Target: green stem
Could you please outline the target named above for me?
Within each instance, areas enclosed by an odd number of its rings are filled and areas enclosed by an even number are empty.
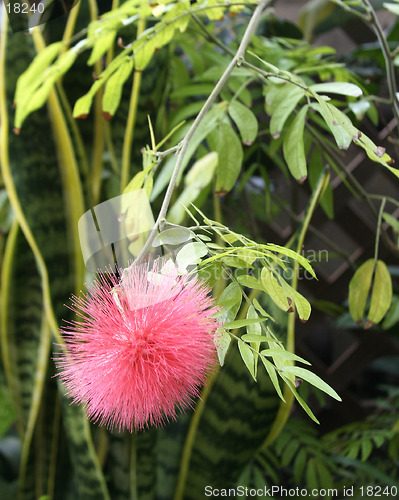
[[[383,211],[386,203],[386,199],[384,198],[381,203],[381,204],[378,217],[377,227],[375,245],[374,258],[375,264],[376,264],[378,257],[379,242],[381,229],[382,217]]]
[[[1,25],[0,40],[0,123],[1,121],[0,135],[2,147],[0,149],[0,160],[3,178],[10,202],[15,214],[17,220],[31,249],[35,256],[37,264],[42,280],[43,298],[46,314],[53,334],[58,344],[64,345],[64,340],[60,334],[52,303],[48,273],[46,265],[26,218],[19,199],[13,179],[9,158],[8,140],[9,128],[6,94],[5,67],[5,58],[7,42],[7,16],[3,16]]]
[[[130,160],[134,134],[134,129],[136,121],[142,74],[142,72],[135,70],[133,80],[131,96],[129,106],[129,110],[123,144],[122,157],[121,180],[120,188],[122,193],[129,181]],[[144,18],[140,18],[138,23],[137,32],[137,38],[143,33],[146,27],[146,21]]]
[[[369,25],[373,28],[375,34],[380,44],[384,59],[386,68],[387,83],[390,96],[390,98],[397,124],[399,124],[399,101],[397,95],[397,86],[396,81],[395,68],[393,64],[392,55],[386,38],[384,32],[377,15],[370,1],[368,0],[363,0],[363,4],[365,5],[370,17],[367,23]]]
[[[103,88],[100,88],[96,94],[94,100],[94,134],[92,158],[91,179],[90,183],[92,190],[92,200],[93,206],[97,204],[100,199],[102,180],[103,163],[104,143],[104,120],[102,116],[102,106]],[[89,0],[90,12],[90,17],[92,21],[96,20],[98,16],[98,10],[96,0]],[[94,66],[95,75],[100,75],[103,69],[103,65],[101,60],[97,60]]]

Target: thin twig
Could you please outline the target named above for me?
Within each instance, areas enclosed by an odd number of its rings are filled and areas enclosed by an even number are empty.
[[[391,103],[393,106],[394,115],[399,125],[399,101],[397,95],[397,86],[396,82],[395,69],[393,65],[392,56],[387,40],[382,27],[374,9],[369,0],[362,0],[367,9],[370,17],[369,23],[371,26],[380,44],[382,53],[384,57],[386,68],[387,83],[390,96]]]
[[[150,247],[156,236],[161,223],[165,220],[166,215],[185,155],[190,141],[202,120],[210,109],[226,83],[235,67],[240,66],[243,62],[246,49],[261,17],[264,9],[270,0],[261,0],[258,4],[249,22],[237,52],[216,85],[179,146],[179,151],[175,167],[172,174],[158,217],[152,230],[145,244],[136,259],[135,264],[140,262]]]

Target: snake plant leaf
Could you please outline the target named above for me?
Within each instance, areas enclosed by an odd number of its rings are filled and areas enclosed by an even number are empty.
[[[72,231],[76,229],[72,223],[73,215],[70,209],[79,206],[80,185],[74,185],[73,189],[65,189],[65,185],[70,185],[74,166],[70,164],[66,166],[60,161],[63,157],[49,133],[53,125],[46,113],[31,113],[19,137],[8,132],[9,165],[3,164],[3,175],[10,193],[14,193],[10,202],[20,207],[20,216],[24,221],[26,234],[29,234],[30,244],[35,254],[36,262],[41,262],[41,280],[40,287],[49,287],[51,295],[45,295],[48,309],[53,303],[56,318],[68,317],[67,309],[63,305],[68,299],[74,289],[75,271],[79,269],[80,263],[75,260],[76,255],[70,248]],[[64,429],[69,438],[69,465],[65,469],[68,473],[71,482],[77,485],[78,497],[86,498],[109,499],[104,478],[100,469],[93,445],[88,422],[82,408],[65,402],[62,406]],[[2,43],[5,56],[4,61],[8,69],[5,73],[6,101],[1,101],[1,115],[10,117],[13,90],[18,76],[28,67],[34,55],[31,37],[27,37],[24,33],[15,33],[6,40],[6,46]],[[58,148],[68,144],[68,137],[64,137],[66,142],[57,144]],[[61,120],[56,134],[63,130]],[[19,314],[25,313],[21,308]],[[42,322],[47,321],[43,315]]]
[[[40,393],[43,387],[42,381],[35,382],[36,373],[39,355],[43,306],[39,275],[33,255],[16,221],[8,237],[2,269],[2,290],[0,307],[1,315],[1,340],[4,368],[17,420],[17,427],[21,440],[25,438],[29,420],[32,426],[32,417],[37,420],[38,408],[37,401],[34,410],[32,406],[33,394],[39,392],[39,406],[40,404]],[[26,443],[22,460],[23,468],[19,480],[19,488],[24,500],[34,498],[30,490],[34,489],[35,479],[32,468],[34,461],[31,448],[31,433],[30,442]],[[26,280],[26,265],[30,270],[30,280]],[[49,348],[48,344],[46,353],[48,360]],[[19,292],[24,289],[24,293]]]

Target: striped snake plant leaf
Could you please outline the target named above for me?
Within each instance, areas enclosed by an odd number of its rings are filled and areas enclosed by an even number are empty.
[[[19,218],[24,224],[24,232],[28,232],[35,245],[35,258],[44,261],[43,267],[48,274],[52,301],[57,318],[65,316],[64,304],[73,290],[75,278],[74,269],[77,268],[73,253],[69,248],[71,241],[67,228],[73,227],[73,214],[64,204],[65,199],[68,207],[76,206],[78,191],[70,189],[66,191],[65,186],[71,186],[70,170],[73,166],[57,164],[60,155],[51,136],[52,124],[47,114],[43,111],[31,114],[17,138],[9,129],[9,165],[3,167],[3,175],[7,182],[7,187],[14,191],[11,202],[18,210]],[[92,441],[89,424],[82,408],[70,405],[66,399],[62,407],[64,428],[68,438],[71,478],[80,498],[109,499],[104,477],[99,466]],[[7,94],[7,102],[2,102],[2,117],[7,116],[10,128],[12,120],[11,103],[18,75],[27,67],[34,54],[31,38],[22,33],[16,33],[8,37],[7,46],[3,48],[2,63],[7,70],[3,72]],[[30,277],[31,269],[26,268],[26,280]],[[42,287],[45,278],[42,273]],[[67,183],[62,185],[61,178]]]
[[[31,448],[33,431],[38,415],[46,371],[46,366],[40,366],[37,360],[48,360],[50,345],[46,338],[42,343],[42,334],[47,335],[41,328],[42,320],[42,298],[40,277],[37,271],[33,255],[16,221],[14,223],[7,241],[1,276],[1,347],[4,367],[16,414],[18,431],[22,445],[19,485],[19,498],[25,500],[34,500],[35,482],[33,453]],[[27,277],[26,269],[30,269]]]

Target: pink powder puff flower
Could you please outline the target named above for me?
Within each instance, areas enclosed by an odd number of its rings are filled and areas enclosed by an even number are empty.
[[[217,310],[209,293],[211,289],[197,277],[178,276],[176,271],[160,274],[160,263],[156,261],[151,270],[149,263],[121,270],[122,278],[99,276],[83,297],[72,297],[72,309],[82,319],[71,323],[62,330],[68,349],[55,360],[60,371],[59,375],[74,403],[86,403],[89,418],[105,426],[141,430],[150,425],[160,426],[170,419],[176,419],[176,407],[184,411],[190,406],[216,364],[216,352],[213,340],[219,324],[214,317]]]

